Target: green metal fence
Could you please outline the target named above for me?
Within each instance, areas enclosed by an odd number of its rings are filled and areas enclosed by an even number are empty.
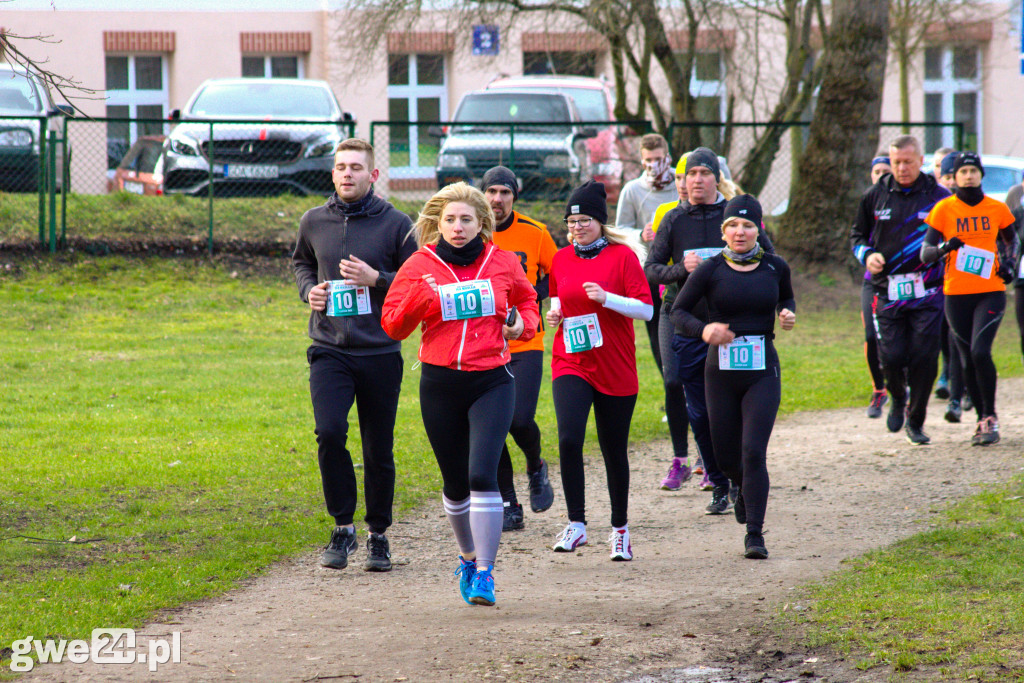
[[[741,176],[748,159],[758,140],[772,127],[781,132],[779,148],[773,159],[763,187],[757,194],[767,213],[780,213],[785,210],[800,155],[809,134],[810,122],[800,122],[776,124],[739,122],[728,124],[710,124],[697,122],[671,123],[667,136],[675,154],[680,149],[687,150],[700,145],[709,147],[727,159],[729,170],[734,179]],[[879,125],[879,147],[883,150],[890,140],[902,134],[914,134],[929,153],[942,146],[962,149],[963,123],[900,123],[884,122]],[[864,186],[868,185],[870,169],[864,168]]]
[[[574,186],[591,177],[606,183],[612,202],[623,183],[639,175],[639,137],[651,131],[651,122],[642,120],[611,123],[604,121],[518,123],[492,121],[425,121],[417,122],[375,121],[370,124],[370,140],[376,151],[376,163],[381,173],[377,186],[384,195],[422,202],[446,184],[462,180],[478,186],[485,171],[498,164],[513,170],[521,181],[521,199],[562,201]]]

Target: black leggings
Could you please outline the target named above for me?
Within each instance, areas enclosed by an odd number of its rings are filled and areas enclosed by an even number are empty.
[[[861,315],[865,333],[865,356],[872,379],[874,390],[881,391],[885,389],[885,379],[883,369],[879,359],[877,334],[875,328],[873,318],[873,305],[875,293],[870,281],[864,281],[861,291]]]
[[[1014,291],[1015,309],[1018,328],[1020,336],[1020,342],[1022,354],[1024,354],[1024,287],[1017,287]]]
[[[583,449],[591,406],[593,404],[598,440],[605,464],[611,507],[611,525],[618,527],[627,525],[629,482],[628,442],[629,430],[637,395],[613,396],[598,392],[582,378],[574,375],[564,375],[553,380],[552,390],[558,428],[561,477],[570,521],[585,523],[585,486]]]
[[[509,433],[526,458],[527,472],[533,472],[541,466],[541,432],[534,418],[543,374],[543,351],[535,350],[515,353],[511,355],[510,369],[514,376],[515,390],[515,405]],[[515,503],[517,499],[514,485],[512,460],[507,445],[503,444],[497,475],[499,488],[503,501]]]
[[[995,404],[997,373],[991,354],[992,345],[1005,311],[1006,299],[1005,291],[945,296],[945,313],[960,353],[964,381],[975,407],[979,419],[996,415]]]
[[[762,370],[720,370],[718,366],[718,347],[712,346],[709,351],[705,371],[706,397],[716,461],[719,467],[732,482],[740,486],[746,510],[747,533],[758,534],[762,532],[770,485],[766,462],[767,448],[781,399],[781,383],[778,357],[772,344],[768,343],[766,351],[766,368]]]
[[[675,327],[667,310],[663,310],[659,322],[659,345],[662,356],[663,380],[665,396],[665,408],[674,457],[686,459],[688,455],[688,437],[689,421],[683,384],[679,379],[679,359],[672,346],[672,340],[675,333]]]
[[[663,374],[663,357],[661,351],[660,320],[661,299],[660,294],[660,285],[653,284],[649,286],[653,304],[653,314],[651,320],[645,321],[645,325],[653,357],[659,372]]]
[[[515,397],[514,381],[505,365],[486,371],[462,371],[423,363],[420,384],[420,405],[424,426],[443,479],[443,493],[449,500],[460,501],[469,498],[471,492],[497,492],[497,466],[504,440],[511,423]]]

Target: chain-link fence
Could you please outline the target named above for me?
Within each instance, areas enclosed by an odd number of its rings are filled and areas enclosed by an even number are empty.
[[[810,121],[780,124],[764,124],[735,122],[730,124],[672,123],[667,135],[673,148],[673,158],[677,158],[679,149],[685,151],[698,146],[707,146],[726,159],[733,180],[741,178],[747,165],[759,150],[758,145],[769,132],[778,134],[778,148],[762,172],[763,185],[757,194],[767,214],[782,214],[787,207],[791,184],[795,181],[800,157],[809,135]],[[879,130],[879,147],[884,153],[889,141],[902,134],[914,134],[928,153],[944,145],[960,150],[963,137],[963,123],[881,123]],[[869,184],[870,168],[865,168],[863,175],[865,189]]]
[[[520,199],[562,201],[572,188],[591,178],[604,182],[609,194],[609,201],[614,202],[622,184],[639,175],[639,137],[651,130],[650,121],[547,123],[512,123],[493,121],[442,121],[415,122],[374,121],[370,126],[370,141],[375,146],[380,177],[376,186],[383,195],[400,200],[423,201],[445,185],[462,180],[478,187],[484,173],[493,166],[502,165],[514,171],[521,182]]]

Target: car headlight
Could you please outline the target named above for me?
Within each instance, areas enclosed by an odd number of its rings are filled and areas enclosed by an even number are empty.
[[[331,156],[334,154],[334,150],[340,139],[335,137],[323,138],[308,146],[304,156],[307,158]]]
[[[437,168],[447,168],[452,167],[463,168],[467,166],[465,155],[459,154],[439,154],[437,162]]]
[[[565,154],[553,154],[545,156],[543,163],[544,168],[551,169],[567,170],[571,168],[571,161],[569,155]]]
[[[198,143],[195,142],[186,138],[172,138],[169,145],[170,150],[175,153],[185,156],[199,156]]]
[[[32,145],[33,141],[33,137],[30,131],[22,129],[0,131],[0,147],[28,147]]]

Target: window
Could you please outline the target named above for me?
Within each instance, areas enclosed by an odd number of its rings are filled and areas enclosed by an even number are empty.
[[[445,63],[444,54],[390,54],[388,61],[388,120],[400,124],[390,126],[390,177],[431,177],[439,148],[436,140],[428,136],[427,131],[431,123],[443,122],[448,117]],[[425,122],[423,126],[401,125],[405,123]]]
[[[106,57],[106,90],[107,100],[106,115],[108,119],[125,119],[107,122],[107,139],[108,169],[114,169],[135,140],[140,136],[164,134],[166,126],[162,123],[168,110],[168,98],[166,60],[160,55],[108,55]],[[136,121],[127,119],[150,119],[147,121]]]
[[[978,151],[982,145],[980,124],[981,118],[981,51],[977,45],[961,45],[950,47],[928,47],[925,51],[924,67],[925,121],[929,123],[944,123],[957,122],[963,124],[963,148]],[[925,132],[925,152],[944,146],[955,147],[956,141],[952,127],[929,127]]]
[[[709,124],[700,128],[700,144],[715,149],[721,148],[721,125],[725,118],[726,106],[725,71],[723,57],[720,51],[696,53],[690,80],[690,95],[695,98],[696,121]],[[682,61],[684,56],[682,53],[677,53],[677,60]]]
[[[597,54],[593,52],[572,51],[535,51],[537,52],[523,52],[523,75],[571,75],[595,77],[597,73]]]
[[[282,78],[304,78],[303,60],[298,55],[243,55],[242,60],[242,76],[261,78],[265,77]]]

